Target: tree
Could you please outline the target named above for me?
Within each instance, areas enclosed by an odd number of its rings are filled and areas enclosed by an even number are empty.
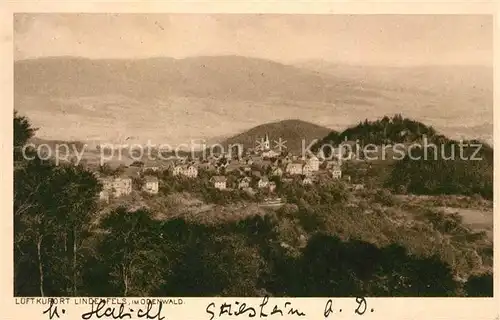
[[[458,287],[449,266],[436,257],[418,257],[407,254],[405,248],[394,244],[383,248],[379,248],[369,243],[357,240],[343,241],[336,237],[323,234],[317,234],[310,239],[301,259],[299,271],[301,282],[300,289],[293,295],[310,296],[365,296],[369,295],[380,296],[452,296],[456,294]]]
[[[105,235],[99,246],[98,253],[105,260],[100,262],[106,264],[111,271],[109,275],[117,291],[124,296],[147,296],[152,294],[162,283],[161,271],[165,266],[162,260],[162,255],[159,244],[162,242],[160,229],[151,218],[149,212],[142,210],[130,212],[120,207],[112,212],[102,220],[101,226],[105,231]]]
[[[56,215],[57,222],[62,225],[63,230],[61,236],[64,242],[64,251],[70,255],[72,270],[70,282],[72,285],[70,291],[74,296],[78,296],[77,288],[80,281],[79,276],[80,273],[78,260],[81,255],[79,254],[84,238],[90,233],[91,220],[96,208],[96,196],[101,188],[93,174],[86,170],[81,166],[76,166],[71,165],[67,166],[59,167],[54,171],[55,176],[53,191],[56,195],[54,203],[58,209]]]
[[[56,270],[56,263],[62,264],[60,268],[67,269],[58,276],[67,279],[68,287],[65,294],[77,295],[79,268],[78,260],[80,248],[85,237],[89,230],[91,218],[96,206],[96,196],[101,188],[92,174],[80,166],[56,166],[52,163],[38,160],[28,161],[24,168],[15,172],[14,183],[14,217],[15,221],[14,230],[17,244],[19,249],[27,246],[31,243],[36,246],[36,261],[38,261],[38,267],[40,287],[39,294],[43,296],[45,292],[44,287],[46,275],[44,271],[44,255],[47,255],[47,259],[52,265],[52,270]],[[62,265],[72,266],[67,268]]]
[[[379,203],[386,206],[391,206],[395,205],[396,202],[395,199],[389,190],[385,189],[378,189],[374,196],[374,200]]]
[[[138,190],[142,190],[145,184],[145,178],[141,176],[137,177],[133,177],[132,180],[133,189]]]
[[[142,167],[140,168],[144,167],[144,162],[140,161],[136,161],[138,160],[135,161],[130,164],[130,167]]]
[[[445,150],[449,155],[451,148],[456,148],[457,144],[451,140],[443,144],[437,144],[438,150],[420,148],[413,151],[413,157],[419,157],[418,160],[407,155],[401,160],[397,161],[394,165],[391,173],[386,180],[386,186],[394,190],[402,185],[408,192],[416,194],[460,194],[469,195],[478,194],[487,199],[493,198],[493,160],[492,149],[483,145],[476,156],[481,158],[481,160],[466,160],[458,158],[458,149],[455,153],[457,156],[453,159],[442,159],[442,150]],[[474,148],[464,148],[464,157],[471,157],[473,152],[475,152]]]
[[[305,296],[351,296],[361,294],[361,288],[354,271],[351,268],[349,261],[352,257],[350,253],[346,251],[343,244],[339,238],[318,234],[309,240],[308,244],[304,250],[299,271],[301,275],[301,291],[295,293],[296,295]]]
[[[51,164],[29,162],[27,166],[15,172],[14,183],[14,241],[16,252],[16,262],[15,266],[21,269],[16,273],[20,275],[19,280],[23,277],[27,277],[29,274],[24,274],[22,268],[32,261],[36,261],[39,283],[38,292],[42,297],[45,296],[45,278],[44,259],[43,255],[47,252],[44,249],[45,244],[44,240],[56,232],[57,225],[55,217],[49,209],[45,206],[44,202],[49,194],[47,194],[51,181],[51,177],[50,172],[54,169]],[[35,248],[34,250],[30,249],[32,244]],[[30,253],[35,255],[33,258]]]
[[[77,295],[78,277],[80,270],[78,260],[83,239],[88,228],[90,219],[96,204],[96,195],[100,191],[100,187],[93,174],[87,171],[81,166],[68,165],[58,166],[49,160],[42,160],[34,154],[32,159],[20,159],[22,166],[17,166],[14,171],[14,222],[15,266],[16,270],[15,287],[16,293],[22,295]],[[34,132],[26,118],[21,118],[14,114],[14,140],[15,146],[22,148]],[[38,274],[38,288],[35,292],[34,287],[26,287],[23,278],[30,278],[35,269]]]
[[[13,143],[14,147],[23,147],[34,135],[37,130],[37,128],[32,127],[31,123],[30,123],[29,119],[24,116],[20,116],[17,111],[14,111],[14,121],[13,126],[14,132],[13,136],[14,140]]]
[[[170,263],[164,272],[166,280],[158,295],[167,296],[211,296],[215,295],[234,296],[254,296],[258,294],[258,279],[263,263],[257,244],[249,241],[262,238],[254,235],[257,231],[260,236],[265,229],[265,223],[257,218],[244,220],[234,225],[226,225],[220,229],[196,224],[187,223],[181,219],[177,219],[166,222],[161,229],[164,236],[164,243],[167,243],[169,248],[165,248],[163,252],[170,257]],[[251,240],[247,238],[247,232],[252,233]]]
[[[23,165],[14,167],[14,233],[15,261],[16,275],[20,276],[15,278],[15,291],[19,292],[17,284],[24,282],[16,281],[27,275],[23,273],[23,266],[28,266],[34,261],[36,261],[39,281],[38,292],[41,296],[45,296],[44,285],[45,276],[42,256],[43,254],[42,246],[45,234],[53,224],[51,223],[53,219],[40,205],[40,195],[47,190],[47,185],[51,182],[47,177],[47,173],[54,169],[52,164],[44,162],[37,158],[31,162],[22,157],[22,148],[25,146],[29,139],[33,137],[36,130],[26,117],[20,116],[15,110],[13,123],[14,133],[14,161],[19,161]],[[33,244],[36,250],[26,250],[26,248],[31,249],[29,244]],[[35,257],[30,256],[35,253]]]
[[[98,171],[100,173],[104,175],[112,175],[114,172],[114,170],[112,169],[108,163],[103,163],[105,164],[100,165]]]
[[[493,277],[492,273],[484,273],[486,274],[475,275],[470,277],[467,281],[464,286],[467,296],[474,297],[493,297]]]

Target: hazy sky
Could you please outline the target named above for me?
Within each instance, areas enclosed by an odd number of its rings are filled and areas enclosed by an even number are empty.
[[[14,26],[15,59],[67,55],[95,58],[139,58],[155,56],[165,56],[180,58],[188,56],[232,54],[270,59],[285,62],[310,59],[323,59],[328,61],[359,64],[401,65],[446,64],[469,64],[492,65],[493,53],[493,20],[491,16],[441,15],[252,15],[233,14],[215,15],[192,14],[16,14]]]

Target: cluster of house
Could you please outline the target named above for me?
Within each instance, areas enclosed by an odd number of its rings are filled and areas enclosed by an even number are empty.
[[[299,157],[289,153],[279,153],[264,147],[262,150],[233,159],[229,157],[209,157],[203,161],[193,160],[189,161],[185,159],[179,161],[170,167],[173,176],[183,176],[189,178],[197,178],[199,169],[214,172],[214,176],[210,180],[215,188],[221,190],[230,188],[226,174],[235,171],[239,172],[240,179],[231,187],[239,189],[249,189],[251,184],[252,180],[256,180],[256,187],[260,189],[268,188],[270,191],[274,191],[276,184],[268,178],[275,176],[281,177],[285,176],[284,180],[290,179],[296,176],[300,176],[303,184],[313,184],[318,173],[325,174],[334,179],[338,179],[342,178],[342,170],[339,162],[335,160],[321,160],[316,156],[312,154],[305,157]],[[270,169],[265,171],[269,174],[262,176],[261,170],[265,167]],[[256,171],[256,167],[261,169]],[[265,140],[268,141],[267,135]]]
[[[146,175],[150,172],[169,170],[173,176],[181,176],[193,179],[197,178],[200,169],[214,173],[210,181],[216,189],[223,190],[234,188],[245,190],[251,190],[253,186],[262,189],[267,189],[272,192],[276,189],[276,183],[271,181],[269,177],[282,177],[282,181],[288,181],[298,176],[304,185],[315,183],[317,177],[321,175],[336,179],[342,179],[342,170],[339,162],[335,160],[323,160],[312,154],[305,157],[299,157],[289,153],[278,153],[265,147],[261,150],[233,159],[229,157],[209,157],[203,160],[182,158],[163,166],[156,164],[142,164],[136,167],[132,165],[126,169],[125,173],[118,177],[110,177],[100,178],[104,188],[101,194],[101,199],[108,200],[110,196],[115,197],[130,194],[132,190],[132,177],[139,175],[145,175],[142,190],[152,194],[158,193],[159,187],[158,178]],[[234,170],[240,172],[238,180],[230,184],[227,175]],[[266,168],[267,175],[262,175],[261,168]]]
[[[270,181],[267,176],[261,176],[259,171],[254,171],[252,176],[244,176],[238,179],[235,184],[234,188],[247,191],[253,191],[252,184],[252,178],[257,181],[255,186],[259,189],[267,189],[272,193],[276,188],[276,184],[274,181]],[[229,189],[229,180],[226,176],[222,175],[214,175],[210,180],[214,187],[219,190],[225,190]]]
[[[138,168],[130,167],[125,170],[125,172],[118,176],[111,176],[101,177],[97,172],[96,174],[98,179],[102,185],[102,189],[99,195],[100,200],[108,202],[110,198],[118,198],[122,196],[132,194],[132,178],[135,176],[139,177],[144,170]],[[159,181],[157,177],[149,175],[145,175],[143,179],[142,191],[152,194],[157,194],[159,190]]]

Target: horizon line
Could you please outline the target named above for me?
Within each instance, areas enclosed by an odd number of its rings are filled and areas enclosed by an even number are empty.
[[[79,60],[102,61],[110,60],[121,61],[136,61],[161,59],[179,61],[200,58],[240,58],[265,61],[297,67],[299,64],[309,62],[327,63],[333,65],[359,67],[364,67],[407,68],[430,67],[477,67],[494,68],[494,64],[468,63],[464,64],[454,63],[446,64],[448,63],[424,63],[402,64],[386,64],[368,63],[366,64],[341,61],[328,60],[320,57],[316,58],[312,58],[296,59],[288,61],[283,61],[255,56],[249,56],[234,54],[219,54],[217,55],[197,55],[181,57],[163,56],[159,56],[123,57],[105,57],[99,58],[86,56],[68,55],[58,55],[36,56],[21,58],[13,58],[15,64],[17,62],[56,59],[70,59]]]

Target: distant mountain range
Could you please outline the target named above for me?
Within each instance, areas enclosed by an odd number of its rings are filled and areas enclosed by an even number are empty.
[[[44,139],[36,137],[34,137],[30,139],[30,143],[33,143],[35,146],[46,145],[52,150],[55,150],[57,146],[66,145],[70,148],[74,148],[78,151],[82,149],[85,143],[81,141],[74,141],[58,140],[54,140]]]
[[[215,141],[222,137],[229,137],[260,124],[290,119],[298,119],[332,129],[340,130],[367,118],[372,119],[397,113],[430,124],[447,135],[474,134],[477,138],[488,139],[492,136],[493,111],[492,88],[492,69],[469,67],[390,68],[341,66],[319,61],[311,61],[293,65],[287,65],[267,60],[235,56],[217,56],[180,59],[160,58],[133,60],[94,60],[71,57],[58,57],[16,61],[14,67],[15,108],[32,119],[40,137],[58,140],[73,140],[120,143],[126,140],[130,143],[180,144],[202,139]]]
[[[323,60],[307,60],[297,64],[297,66],[305,69],[317,71],[322,73],[334,75],[345,80],[400,92],[417,90],[431,95],[439,93],[444,94],[459,94],[459,91],[468,95],[476,97],[480,96],[484,99],[492,99],[493,85],[493,68],[485,66],[473,66],[469,65],[461,66],[431,66],[395,67],[373,66],[361,66],[331,63]]]
[[[96,60],[68,57],[59,57],[16,61],[15,72],[16,93],[23,95],[41,95],[53,97],[83,97],[99,95],[121,95],[153,101],[159,99],[167,99],[173,96],[218,99],[261,101],[266,98],[305,101],[336,102],[339,95],[372,96],[380,93],[365,88],[355,81],[349,81],[330,75],[267,60],[234,56],[202,57],[181,59],[163,58],[155,58],[136,60]]]

